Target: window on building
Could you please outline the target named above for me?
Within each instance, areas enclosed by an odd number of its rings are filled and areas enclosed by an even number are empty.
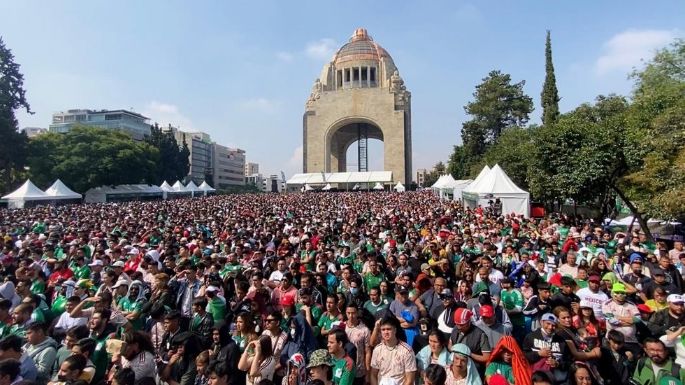
[[[109,115],[105,115],[105,120],[120,120],[122,119],[122,115],[120,114],[107,114]]]
[[[338,70],[337,73],[337,87],[342,87],[343,83],[343,74],[342,70]]]
[[[354,68],[352,71],[353,75],[353,79],[352,80],[356,82],[359,81],[360,74],[359,72],[359,68]]]
[[[344,72],[344,82],[349,82],[351,80],[350,75],[350,69],[345,69]]]
[[[375,67],[371,67],[370,69],[369,78],[370,82],[375,83],[376,81],[376,69]]]
[[[367,73],[368,67],[362,67],[361,78],[362,82],[364,82],[364,84],[367,80]]]
[[[67,115],[65,116],[64,117],[64,122],[74,122],[75,120],[75,116],[73,115]]]

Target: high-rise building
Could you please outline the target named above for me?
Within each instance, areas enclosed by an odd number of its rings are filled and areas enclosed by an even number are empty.
[[[418,169],[417,171],[416,178],[417,186],[420,187],[426,187],[424,186],[426,175],[427,177],[427,170],[425,169]]]
[[[262,183],[261,190],[265,192],[273,192],[280,193],[285,191],[285,181],[279,178],[278,175],[273,174],[269,176],[262,179]]]
[[[150,129],[149,118],[135,112],[124,110],[100,110],[75,109],[64,112],[58,112],[53,114],[52,123],[49,127],[49,132],[68,132],[75,126],[80,125],[100,127],[102,128],[119,130],[128,133],[134,140],[143,140],[145,136],[150,135]]]
[[[213,148],[213,175],[214,187],[219,189],[234,186],[245,186],[245,181],[244,171],[246,166],[245,161],[245,151],[237,148],[231,148],[214,143]]]
[[[213,156],[213,148],[214,144],[209,135],[203,132],[183,132],[174,127],[169,126],[168,128],[164,128],[165,131],[171,130],[178,144],[181,145],[186,144],[189,150],[189,160],[190,166],[187,179],[193,180],[195,184],[199,184],[206,180],[213,187],[215,182],[213,178],[214,169]]]
[[[245,168],[244,175],[246,176],[250,176],[255,174],[259,174],[259,165],[258,163],[248,162],[249,163],[245,163]]]

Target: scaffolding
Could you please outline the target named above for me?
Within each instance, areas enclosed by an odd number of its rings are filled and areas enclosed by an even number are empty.
[[[368,172],[368,126],[363,123],[357,123],[358,139],[358,172]]]

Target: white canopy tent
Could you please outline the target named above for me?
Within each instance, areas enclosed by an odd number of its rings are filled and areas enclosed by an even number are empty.
[[[466,179],[468,180],[456,180],[452,187],[452,192],[453,200],[460,200],[462,197],[462,191],[469,185],[474,181],[470,179]]]
[[[27,202],[45,201],[46,204],[51,200],[56,198],[44,192],[37,187],[28,179],[24,184],[14,191],[2,197],[2,200],[8,202],[8,208],[24,208]]]
[[[405,192],[406,190],[405,186],[400,182],[399,182],[394,186],[394,190],[397,192]]]
[[[208,194],[216,191],[216,189],[215,189],[209,185],[206,181],[203,181],[198,188],[203,191],[205,196],[208,195]]]
[[[70,189],[59,179],[58,179],[44,192],[48,195],[52,196],[56,200],[77,200],[82,198],[81,194],[77,193]]]
[[[309,184],[305,184],[304,187],[304,191],[312,191],[313,189]]]
[[[169,195],[171,195],[174,191],[171,185],[170,186],[166,180],[159,186],[163,193],[163,199],[167,199]]]
[[[331,183],[331,188],[335,187],[342,190],[350,189],[355,185],[365,185],[369,187],[375,183],[380,183],[384,184],[392,182],[392,171],[372,171],[368,172],[348,172],[326,173],[309,173],[295,174],[286,181],[286,191],[297,191],[302,189],[306,185],[323,187]]]
[[[328,191],[332,189],[330,188],[332,188],[330,183],[326,184],[322,189],[322,191]]]
[[[85,194],[85,203],[92,203],[119,202],[126,201],[143,201],[163,199],[164,195],[164,191],[159,186],[142,184],[129,184],[131,185],[102,186],[89,189]]]
[[[513,213],[530,217],[530,210],[529,193],[518,187],[506,174],[498,165],[496,165],[483,176],[483,172],[487,169],[484,168],[476,179],[462,191],[462,196],[465,206],[469,208],[475,208],[479,205],[483,206],[487,206],[489,202],[499,198],[502,203],[502,213],[505,214]]]
[[[179,196],[181,195],[188,196],[188,195],[192,196],[192,191],[188,190],[180,181],[176,181],[171,187],[173,191],[169,193]]]
[[[198,196],[203,194],[204,192],[198,188],[198,187],[192,180],[185,186],[186,190],[191,192],[191,196]]]
[[[374,185],[373,190],[380,191],[380,190],[384,190],[384,188],[382,184],[378,182]]]

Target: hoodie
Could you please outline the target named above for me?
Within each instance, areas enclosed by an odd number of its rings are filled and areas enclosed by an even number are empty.
[[[37,377],[37,383],[46,383],[50,380],[54,362],[56,357],[56,352],[60,345],[50,337],[46,337],[46,339],[37,345],[28,344],[24,345],[24,350],[29,358],[31,358],[34,362],[38,372]]]
[[[296,353],[300,353],[306,358],[318,347],[312,329],[307,322],[302,312],[298,312],[291,320],[291,325],[294,326],[294,332],[289,334],[288,339],[281,352],[279,359],[282,366],[287,367],[288,360]]]

